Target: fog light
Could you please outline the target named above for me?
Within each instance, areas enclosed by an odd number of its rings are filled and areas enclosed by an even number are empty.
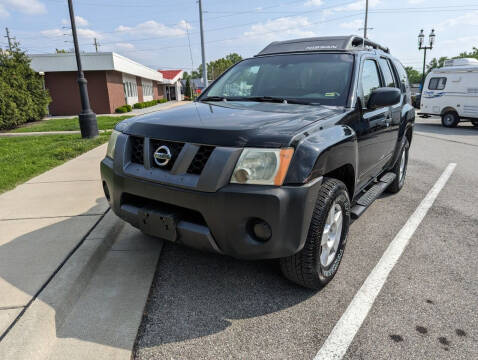
[[[105,195],[105,196],[109,203],[110,199],[110,194],[109,189],[105,181],[103,181],[103,188]]]
[[[262,220],[257,219],[253,221],[252,226],[252,231],[256,239],[262,241],[266,241],[270,239],[272,235],[272,231],[270,226],[269,225],[269,224]]]

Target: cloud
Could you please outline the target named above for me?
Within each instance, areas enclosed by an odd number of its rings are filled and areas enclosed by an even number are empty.
[[[0,17],[8,17],[10,14],[9,13],[4,6],[0,2]]]
[[[127,33],[134,35],[149,35],[156,36],[169,37],[182,36],[186,34],[186,30],[191,28],[190,24],[184,20],[182,20],[173,26],[168,26],[164,24],[157,22],[153,20],[149,20],[132,27],[128,26],[121,25],[116,28],[116,31],[120,32]]]
[[[75,22],[76,26],[88,26],[89,22],[84,18],[80,16],[75,16]],[[70,25],[70,20],[68,19],[62,19],[61,23],[63,24],[61,25]]]
[[[65,39],[70,39],[71,35],[71,34],[70,30],[56,29],[48,29],[40,32],[40,33],[46,37],[53,38],[57,38],[61,36],[65,36]],[[92,38],[102,39],[103,37],[101,34],[91,29],[85,28],[79,28],[78,27],[77,32],[79,38],[88,39],[94,39]]]
[[[15,11],[29,15],[34,15],[43,14],[47,12],[44,4],[38,0],[0,0],[0,16],[5,16],[3,17],[10,15],[8,10]]]
[[[478,11],[473,11],[463,15],[461,15],[457,17],[448,19],[438,24],[436,27],[437,30],[444,30],[449,27],[457,26],[458,25],[463,26],[468,25],[477,26],[478,24]]]
[[[359,19],[357,19],[352,21],[339,24],[341,25],[339,26],[346,29],[350,29],[357,30],[362,27],[363,27],[363,20]]]
[[[136,49],[135,48],[135,46],[133,44],[125,42],[119,42],[121,43],[116,43],[115,46],[118,50],[128,51]]]
[[[46,37],[52,38],[61,36],[65,33],[60,29],[48,29],[40,32],[40,33]]]
[[[83,28],[79,28],[77,29],[78,37],[82,38],[93,39],[93,38],[102,39],[103,37],[101,34],[91,29]]]
[[[327,15],[333,14],[335,12],[359,11],[365,10],[365,5],[366,1],[364,0],[359,0],[348,4],[344,6],[340,6],[324,10],[324,14]],[[369,9],[377,7],[381,2],[381,0],[369,0]]]
[[[423,3],[427,0],[408,0],[408,4],[409,3],[414,5]]]
[[[253,24],[248,31],[244,32],[244,36],[251,38],[260,38],[262,39],[270,37],[278,38],[286,36],[305,37],[310,37],[316,34],[310,29],[312,25],[307,17],[299,16],[294,17],[284,17],[273,20],[269,20],[264,23]]]
[[[309,0],[303,5],[308,6],[321,6],[323,2],[321,1],[323,0]]]

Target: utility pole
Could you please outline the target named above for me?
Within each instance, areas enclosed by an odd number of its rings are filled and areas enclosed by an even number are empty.
[[[12,37],[11,39],[9,31],[8,27],[5,28],[6,32],[6,36],[3,36],[8,39],[9,50],[12,51],[12,41],[11,43]]]
[[[200,29],[201,37],[201,45],[202,61],[203,79],[204,85],[206,88],[208,84],[207,75],[207,66],[205,56],[204,32],[203,27],[203,18],[202,5],[202,1],[198,0],[199,6]]]
[[[97,41],[96,37],[95,39],[94,37],[94,44],[96,52],[97,53],[98,53],[98,49],[100,45]]]
[[[78,73],[78,77],[77,81],[79,86],[82,109],[81,113],[79,115],[79,121],[82,138],[93,138],[98,136],[98,128],[96,115],[90,107],[89,98],[88,99],[87,81],[84,76],[82,68],[75,21],[75,19],[72,0],[68,0],[68,4],[74,45],[77,65]]]
[[[364,31],[364,39],[368,38],[367,37],[368,23],[368,0],[366,0],[366,7],[365,14]]]

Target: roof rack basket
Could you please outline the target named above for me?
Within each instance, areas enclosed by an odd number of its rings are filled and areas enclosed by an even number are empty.
[[[387,53],[389,53],[389,48],[383,46],[379,44],[365,38],[358,36],[350,36],[349,40],[349,44],[345,47],[348,49],[351,49],[359,47],[365,47],[367,46],[372,48],[381,50]]]

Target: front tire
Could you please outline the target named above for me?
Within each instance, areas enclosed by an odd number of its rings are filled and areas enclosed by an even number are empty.
[[[344,183],[336,179],[330,178],[324,178],[318,196],[305,244],[302,250],[294,255],[281,259],[281,270],[286,278],[302,286],[314,289],[320,289],[333,279],[336,273],[341,261],[345,247],[350,221],[350,202],[348,192]]]
[[[442,124],[444,127],[453,128],[457,126],[460,120],[460,119],[457,113],[453,111],[449,111],[442,115]]]

